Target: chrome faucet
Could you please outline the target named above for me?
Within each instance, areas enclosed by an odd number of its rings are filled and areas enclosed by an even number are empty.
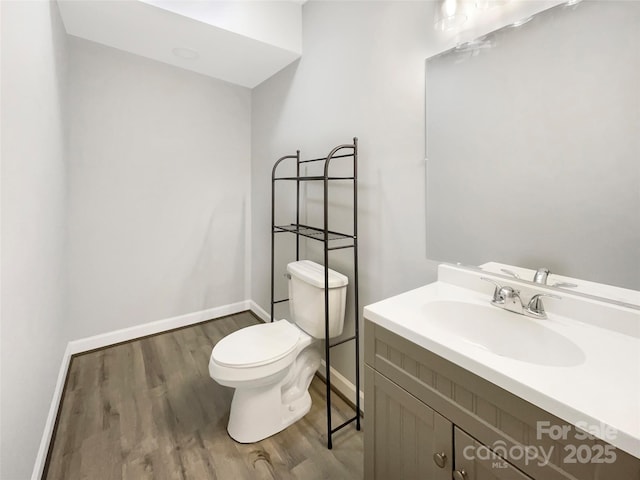
[[[534,275],[533,282],[536,283],[546,285],[548,276],[551,273],[549,269],[545,267],[542,267],[537,269],[536,273]]]
[[[497,302],[491,302],[493,305],[498,306],[512,312],[522,314],[523,308],[523,304],[522,300],[520,296],[520,291],[513,288],[509,286],[502,286],[499,290],[498,294],[500,300]]]
[[[548,277],[551,273],[549,269],[545,267],[540,267],[534,275],[533,282],[539,284],[546,285],[547,283]],[[568,282],[557,282],[550,286],[558,288],[574,288],[578,286],[577,284]]]
[[[548,297],[562,299],[559,296],[547,293],[541,293],[533,295],[526,306],[521,297],[519,291],[510,286],[503,286],[491,279],[481,276],[481,280],[493,283],[495,287],[492,300],[489,302],[493,305],[515,313],[539,319],[546,319],[547,317],[541,297]]]

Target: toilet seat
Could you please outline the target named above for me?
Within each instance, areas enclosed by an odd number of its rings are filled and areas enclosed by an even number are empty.
[[[285,319],[274,322],[256,325],[241,329],[225,337],[214,346],[211,357],[220,366],[231,368],[252,368],[276,362],[290,354],[296,349],[300,336],[300,330]]]

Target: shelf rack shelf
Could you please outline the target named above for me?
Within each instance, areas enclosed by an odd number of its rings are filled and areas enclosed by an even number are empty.
[[[357,177],[358,139],[353,137],[353,143],[335,146],[326,157],[301,160],[299,150],[293,155],[284,156],[277,160],[272,169],[271,242],[271,304],[270,319],[274,321],[274,306],[289,299],[276,300],[274,296],[275,288],[275,248],[276,234],[288,233],[296,235],[296,261],[300,260],[300,237],[308,238],[324,243],[325,303],[325,339],[329,339],[329,273],[329,252],[342,249],[353,249],[353,255],[354,329],[353,335],[334,342],[325,341],[325,365],[327,416],[327,448],[332,449],[332,435],[354,421],[357,430],[361,430],[360,385],[360,376],[359,353],[360,347],[359,326],[358,273],[357,200]],[[351,341],[355,342],[355,416],[333,428],[331,414],[331,349],[337,346]],[[353,233],[345,233],[329,230],[329,183],[334,181],[351,181],[353,190]],[[324,185],[323,206],[323,227],[300,224],[300,216],[301,194],[300,189],[301,182],[322,181]],[[276,197],[276,184],[281,181],[296,181],[296,218],[293,224],[275,225]],[[329,176],[331,162],[337,159],[352,159],[352,176]],[[324,175],[301,176],[301,166],[312,162],[324,162]],[[295,161],[296,176],[278,176],[278,167],[288,161]]]

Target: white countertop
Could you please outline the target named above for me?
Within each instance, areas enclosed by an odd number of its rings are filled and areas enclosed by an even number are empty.
[[[583,354],[578,362],[568,362],[566,366],[544,365],[514,359],[480,348],[462,337],[425,319],[425,306],[432,301],[460,301],[481,305],[489,305],[493,286],[480,281],[477,272],[471,273],[477,278],[460,282],[463,286],[450,283],[453,277],[468,275],[461,267],[444,266],[446,274],[441,275],[443,266],[440,266],[439,281],[365,307],[364,314],[365,318],[509,391],[535,405],[572,424],[588,426],[590,433],[640,459],[640,311],[586,299],[544,300],[549,318],[543,321],[508,312],[519,320],[538,323],[537,328],[546,328],[570,340]],[[553,305],[563,303],[564,311],[576,301],[581,304],[578,310],[599,312],[597,316],[602,317],[602,312],[613,317],[619,315],[616,325],[624,323],[624,328],[616,329],[602,328],[603,320],[592,323],[577,320],[553,312]],[[519,342],[515,335],[512,342]]]

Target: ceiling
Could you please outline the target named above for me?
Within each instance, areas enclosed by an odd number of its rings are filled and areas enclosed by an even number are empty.
[[[302,3],[298,1],[244,1],[156,0],[57,0],[65,28],[68,34],[249,88],[253,88],[301,56],[301,15]]]

